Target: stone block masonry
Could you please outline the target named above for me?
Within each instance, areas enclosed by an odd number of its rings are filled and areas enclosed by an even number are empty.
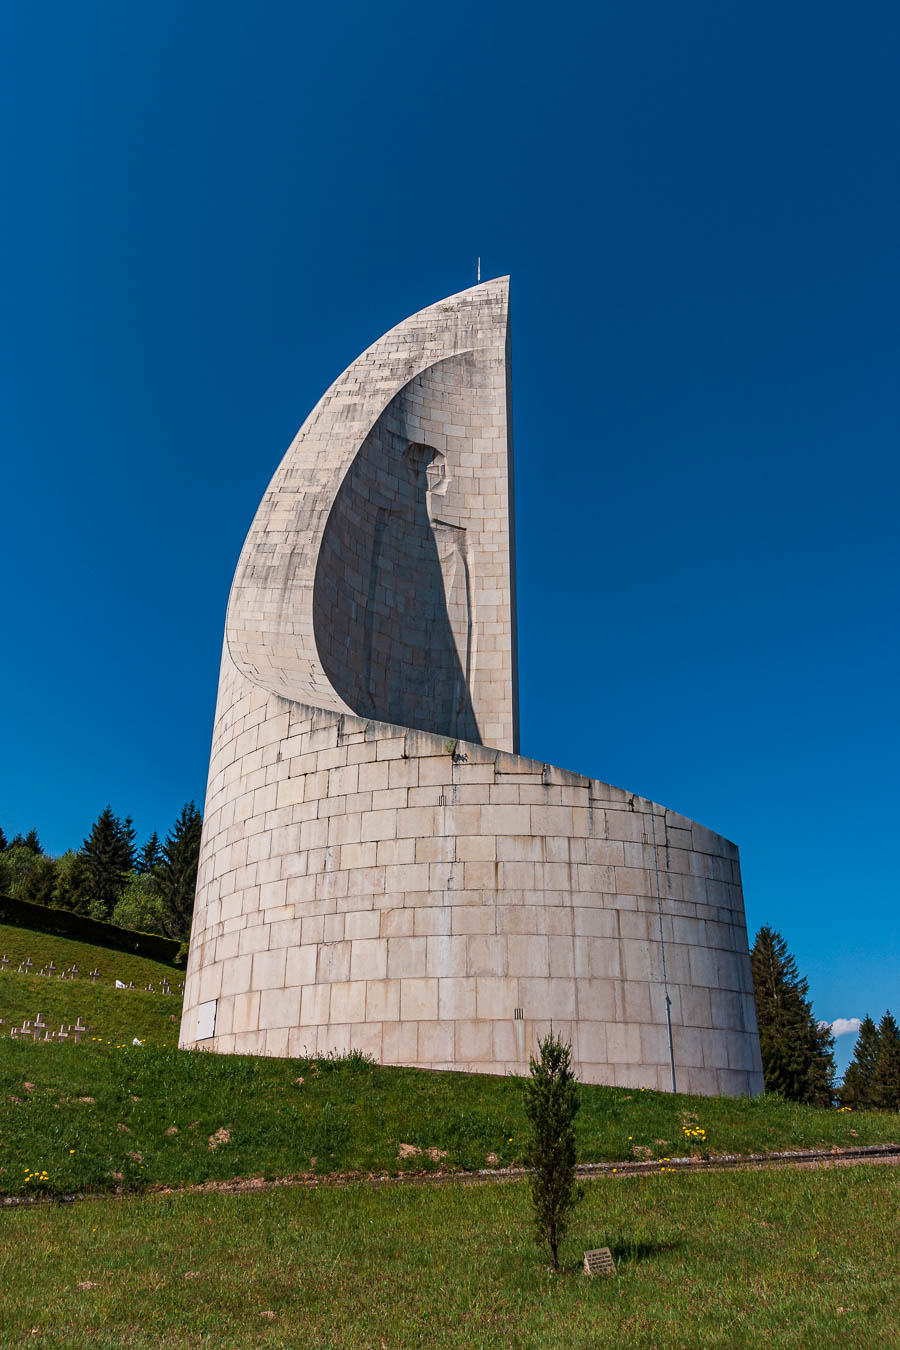
[[[227,618],[180,1043],[226,1052],[296,1055],[364,1049],[381,1062],[487,1072],[525,1072],[538,1037],[551,1026],[572,1041],[577,1072],[586,1081],[669,1089],[672,1082],[665,998],[669,994],[677,1089],[700,1093],[760,1091],[762,1080],[737,851],[731,843],[659,804],[518,755],[508,389],[508,286],[504,278],[452,297],[400,324],[348,368],[305,422],[263,499],[238,565]]]

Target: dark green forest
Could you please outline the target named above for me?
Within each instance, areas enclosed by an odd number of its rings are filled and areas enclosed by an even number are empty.
[[[65,910],[135,930],[186,940],[189,934],[195,892],[202,823],[202,815],[193,801],[186,803],[163,841],[155,831],[139,847],[131,817],[118,818],[109,805],[103,809],[80,846],[53,858],[43,849],[36,828],[9,840],[0,826],[0,892],[16,899]]]

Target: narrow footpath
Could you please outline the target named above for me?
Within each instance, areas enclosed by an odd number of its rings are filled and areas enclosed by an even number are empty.
[[[376,1187],[460,1184],[464,1185],[512,1182],[527,1178],[529,1171],[524,1168],[499,1168],[474,1171],[416,1171],[394,1174],[357,1172],[324,1174],[302,1173],[275,1179],[246,1178],[173,1186],[159,1184],[143,1190],[100,1192],[41,1197],[31,1196],[0,1196],[0,1208],[8,1208],[163,1195],[230,1194],[256,1193],[286,1187],[335,1187],[361,1185]],[[677,1157],[652,1160],[588,1163],[577,1165],[577,1175],[583,1180],[612,1179],[680,1172],[698,1173],[731,1170],[762,1170],[780,1168],[821,1168],[865,1164],[900,1165],[900,1144],[886,1144],[851,1148],[838,1147],[752,1154],[717,1155],[706,1158]]]

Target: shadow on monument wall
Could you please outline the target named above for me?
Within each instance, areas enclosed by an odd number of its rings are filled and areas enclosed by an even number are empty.
[[[470,695],[472,614],[464,529],[433,518],[429,506],[430,488],[446,486],[443,458],[432,446],[410,441],[384,424],[376,424],[342,485],[327,524],[320,551],[314,598],[315,635],[323,666],[336,691],[358,715],[471,741],[481,741]],[[457,630],[447,606],[450,595]]]

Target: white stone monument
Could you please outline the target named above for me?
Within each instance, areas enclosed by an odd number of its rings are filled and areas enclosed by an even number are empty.
[[[538,1037],[551,1026],[569,1040],[582,1080],[703,1093],[760,1091],[762,1078],[737,851],[732,843],[670,810],[623,790],[518,755],[507,278],[478,285],[408,318],[363,353],[328,390],[299,431],[263,498],[240,557],[228,607],[180,1044],[278,1056],[364,1050],[381,1062],[498,1073],[525,1072]]]

